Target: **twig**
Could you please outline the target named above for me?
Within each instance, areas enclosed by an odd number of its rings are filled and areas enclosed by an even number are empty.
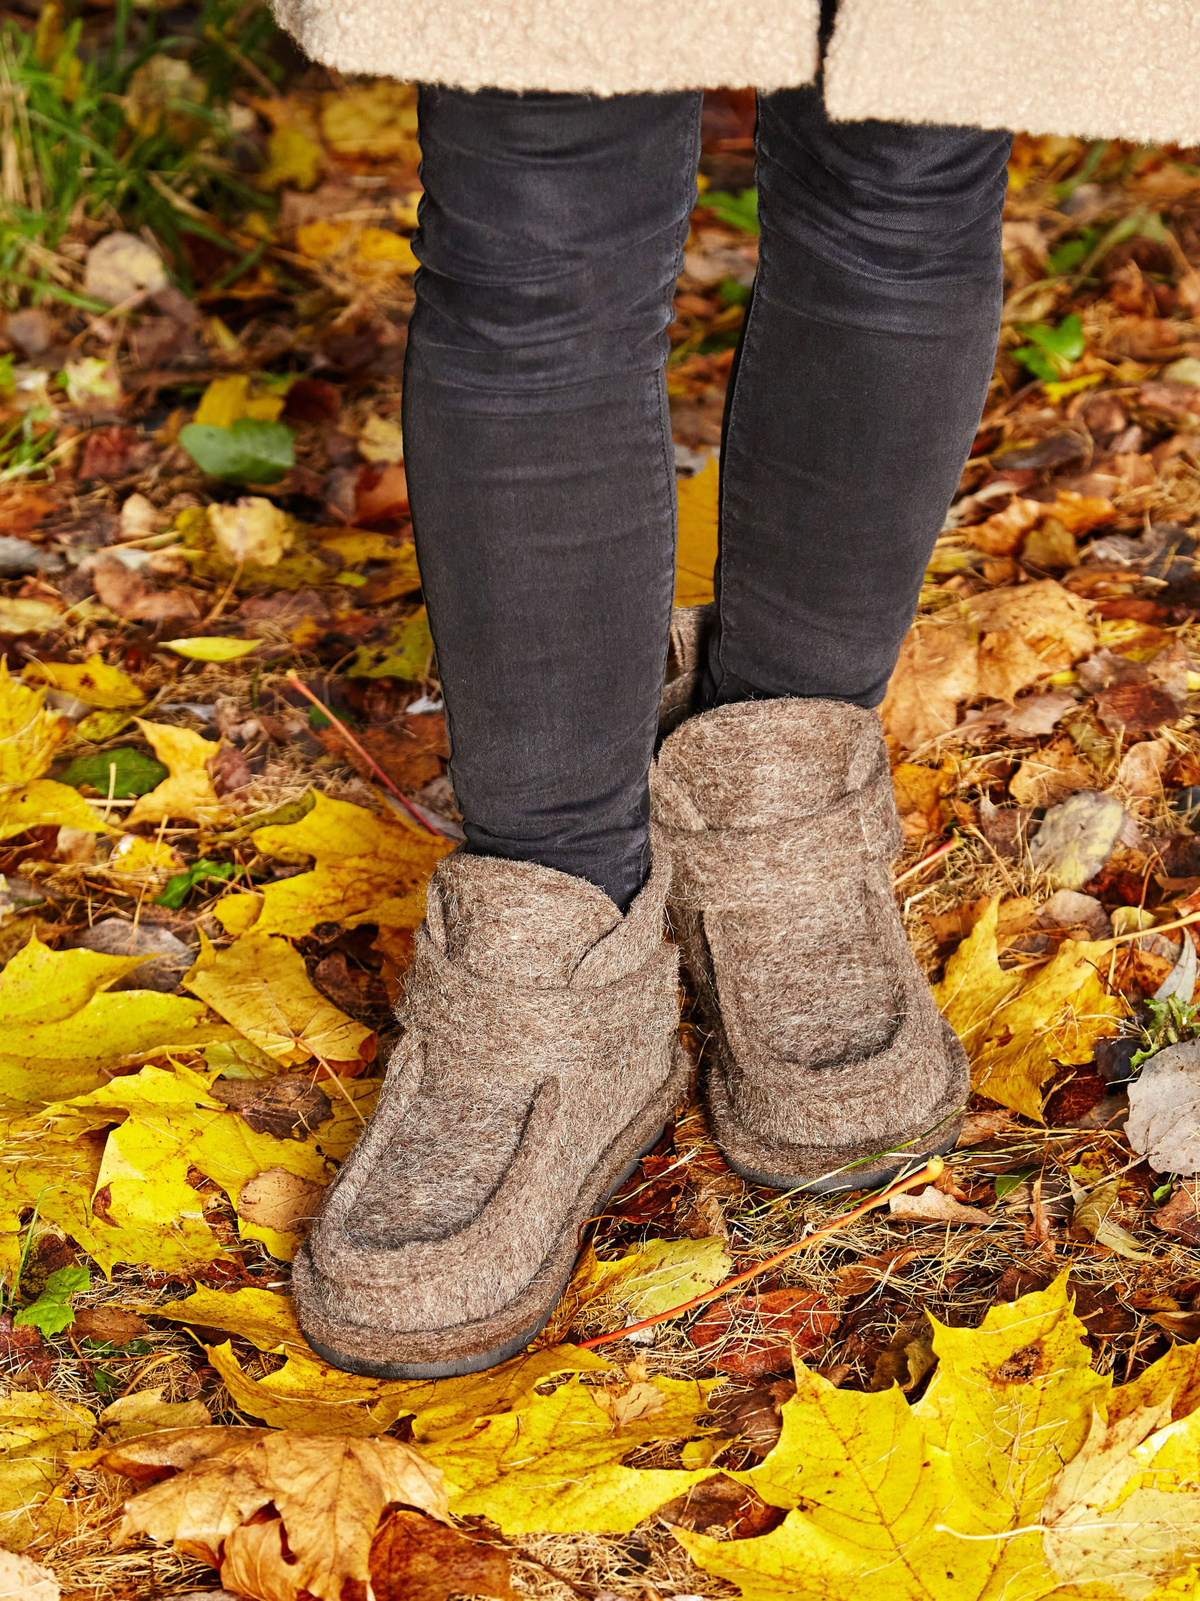
[[[869,1198],[856,1207],[748,1270],[735,1276],[679,1305],[636,1323],[580,1343],[578,1349],[590,1349],[624,1339],[635,1333],[677,1317],[694,1308],[724,1295],[759,1276],[890,1200],[894,1196],[936,1179],[945,1168],[941,1156],[931,1156],[922,1169]]]
[[[388,789],[401,803],[425,831],[439,837],[448,838],[452,837],[430,823],[399,789],[386,773],[355,738],[348,728],[330,707],[324,704],[299,678],[294,670],[289,670],[286,676],[288,682],[311,702],[338,730],[347,743],[369,766]]]
[[[1153,926],[1112,937],[1106,944],[1114,945],[1141,938],[1146,938],[1193,925],[1200,921],[1200,911],[1183,918],[1166,924]]]
[[[894,889],[904,882],[945,857],[963,843],[961,837],[956,835],[953,839],[947,842],[912,867],[893,878],[892,883]]]

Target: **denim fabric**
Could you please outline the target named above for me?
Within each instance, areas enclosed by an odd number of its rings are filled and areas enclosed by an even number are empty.
[[[559,96],[422,88],[419,102],[424,184],[404,396],[407,473],[417,549],[449,720],[454,785],[472,850],[541,863],[591,880],[626,907],[649,870],[647,784],[667,649],[674,576],[674,463],[664,375],[673,294],[695,195],[701,95]],[[709,703],[783,695],[838,698],[871,707],[881,699],[981,411],[995,350],[1001,297],[1000,224],[1009,136],[975,130],[828,122],[817,88],[760,96],[758,142],[761,261],[728,396],[722,470],[719,617],[706,672]]]

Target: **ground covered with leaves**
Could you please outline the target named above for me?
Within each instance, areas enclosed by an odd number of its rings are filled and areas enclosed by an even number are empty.
[[[723,1296],[596,1350],[582,1343],[666,1312],[832,1222],[849,1203],[754,1190],[726,1170],[692,1104],[591,1229],[575,1278],[536,1348],[490,1374],[420,1385],[337,1374],[307,1350],[287,1299],[288,1261],[374,1102],[429,872],[459,836],[436,673],[411,542],[399,410],[419,184],[413,91],[390,83],[339,83],[295,58],[255,5],[206,0],[203,9],[9,13],[0,52],[0,1040],[0,1590],[42,1601],[225,1591],[262,1601],[604,1596],[891,1597],[1193,1597],[1200,1563],[1200,1096],[1195,990],[1200,903],[1200,571],[1200,153],[1020,137],[1011,164],[1004,329],[987,411],[883,711],[908,849],[896,882],[910,937],[972,1059],[976,1096],[946,1170]],[[680,481],[679,606],[711,601],[721,406],[757,255],[750,96],[723,92],[706,102],[702,188],[679,288],[669,379]]]

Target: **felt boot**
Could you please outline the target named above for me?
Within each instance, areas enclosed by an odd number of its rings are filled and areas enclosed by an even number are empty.
[[[879,717],[843,702],[778,698],[719,707],[683,723],[664,743],[651,775],[655,850],[672,863],[668,907],[712,1039],[701,1063],[712,1130],[731,1167],[753,1182],[778,1188],[844,1189],[870,1187],[955,1142],[968,1089],[966,1054],[936,1007],[906,941],[888,871],[902,844]]]
[[[598,887],[549,868],[457,852],[440,863],[429,886],[427,908],[399,1011],[404,1033],[388,1068],[378,1107],[332,1186],[294,1267],[294,1298],[301,1327],[314,1350],[339,1368],[381,1377],[432,1378],[478,1371],[516,1354],[542,1328],[572,1270],[582,1228],[654,1143],[687,1087],[687,1063],[677,1045],[677,952],[664,938],[665,870],[657,868],[624,917]]]

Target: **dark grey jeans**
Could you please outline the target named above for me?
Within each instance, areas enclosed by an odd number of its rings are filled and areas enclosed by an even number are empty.
[[[403,416],[414,532],[449,719],[453,782],[472,849],[545,864],[593,881],[626,907],[648,871],[647,782],[667,648],[674,573],[675,471],[664,375],[673,293],[695,196],[701,98],[698,93],[597,98],[421,89],[422,198]],[[709,656],[710,701],[799,695],[878,704],[914,610],[922,574],[978,423],[995,352],[1001,295],[1000,224],[1009,136],[969,129],[829,122],[815,88],[762,95],[757,132],[761,258],[727,404],[718,571],[719,628]]]

